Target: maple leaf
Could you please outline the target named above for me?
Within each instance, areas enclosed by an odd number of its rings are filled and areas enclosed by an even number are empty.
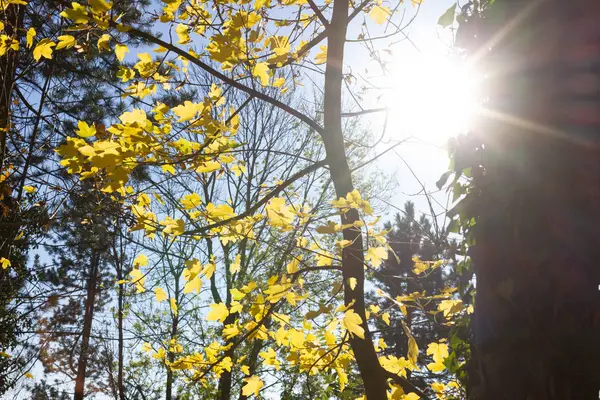
[[[78,121],[78,130],[76,130],[77,135],[81,137],[86,138],[93,136],[97,133],[96,132],[95,126],[89,126],[86,122],[82,121]]]
[[[230,289],[230,294],[231,292],[232,298],[236,301],[238,301],[245,297],[245,293],[242,292],[237,289],[233,288],[235,289]]]
[[[120,62],[122,62],[125,56],[125,54],[129,52],[129,49],[127,45],[121,44],[117,44],[115,47],[115,54],[117,58]]]
[[[218,170],[221,166],[220,162],[215,161],[211,160],[203,163],[196,168],[195,171],[199,173],[207,173],[212,172]]]
[[[26,43],[28,48],[31,48],[33,45],[33,40],[36,35],[36,30],[33,28],[29,28],[26,35]]]
[[[137,125],[142,126],[146,123],[147,119],[145,111],[141,109],[133,109],[132,111],[123,113],[119,118],[123,124],[129,125],[134,124],[139,124]]]
[[[207,315],[206,318],[207,321],[218,321],[223,322],[229,314],[229,311],[227,307],[224,303],[217,303],[215,304],[211,304],[210,307],[211,309]]]
[[[354,290],[357,284],[357,279],[353,277],[349,278],[348,279],[348,284],[352,291],[353,290]]]
[[[320,52],[316,54],[315,59],[315,64],[319,65],[325,63],[327,60],[327,46],[320,46]]]
[[[191,38],[189,34],[189,27],[185,25],[180,23],[175,29],[175,31],[178,37],[178,43],[181,44],[185,44],[190,42]]]
[[[172,108],[172,110],[179,118],[177,122],[183,122],[188,121],[194,119],[197,113],[203,110],[204,106],[201,104],[197,104],[190,101],[185,101],[183,105],[180,105]]]
[[[217,221],[227,219],[235,216],[232,207],[227,204],[222,204],[216,207],[213,203],[209,203],[206,207],[206,211],[210,219]]]
[[[390,9],[387,7],[377,5],[373,7],[369,13],[369,15],[377,24],[381,24],[385,23],[388,17],[391,13],[390,14]]]
[[[230,264],[230,272],[233,274],[239,272],[241,268],[240,266],[241,260],[241,256],[242,255],[238,254],[235,259],[233,263]]]
[[[293,212],[290,209],[285,203],[285,199],[276,197],[276,198],[271,199],[269,203],[265,208],[267,216],[269,219],[269,223],[271,226],[280,228],[283,231],[287,231],[292,229],[292,222],[295,216]]]
[[[267,86],[269,81],[269,67],[267,63],[265,62],[258,62],[254,67],[252,71],[252,75],[259,78],[262,86]]]
[[[72,2],[72,8],[64,11],[60,13],[60,16],[72,20],[74,23],[79,24],[87,23],[89,21],[88,14],[85,7],[78,3]]]
[[[345,312],[342,322],[345,328],[353,335],[355,335],[362,339],[365,338],[364,334],[364,330],[361,326],[362,322],[362,318],[352,309],[350,309]]]
[[[294,257],[291,262],[286,265],[286,269],[288,274],[293,274],[298,271],[298,267],[302,258],[302,256],[297,256],[299,257]]]
[[[69,35],[62,35],[57,37],[59,41],[55,49],[56,50],[67,49],[71,48],[76,44],[76,40],[73,36]]]
[[[33,56],[36,61],[39,61],[43,57],[48,59],[52,59],[52,54],[53,50],[52,48],[57,45],[49,39],[45,38],[40,41],[36,46],[33,51]]]
[[[167,299],[167,295],[165,291],[162,288],[158,287],[154,289],[154,291],[156,299],[159,303]]]
[[[242,394],[245,396],[250,396],[253,394],[257,397],[260,390],[264,385],[264,384],[261,379],[257,376],[252,376],[243,380],[247,383],[243,386],[242,390]]]
[[[390,320],[390,314],[386,312],[387,313],[383,313],[381,317],[384,322],[389,326],[391,321]]]
[[[178,314],[178,309],[177,302],[175,298],[170,298],[170,307],[174,315],[177,316]]]
[[[2,267],[2,269],[6,269],[10,267],[11,265],[11,261],[3,257],[1,258],[0,259],[0,264]]]
[[[133,262],[134,269],[135,268],[137,268],[141,266],[146,266],[148,263],[148,258],[147,256],[143,254],[140,254],[136,256]]]
[[[193,293],[191,292],[195,291],[200,294],[200,290],[202,286],[202,280],[200,276],[196,276],[185,284],[183,292],[184,294]]]
[[[201,198],[198,194],[194,192],[195,193],[185,195],[180,201],[186,210],[190,210],[197,207],[202,204],[201,203]]]
[[[104,51],[102,50],[110,51],[109,45],[110,37],[108,34],[104,34],[98,39],[97,46],[100,52]]]
[[[181,219],[174,219],[168,216],[167,216],[165,220],[159,223],[164,226],[163,233],[167,235],[179,236],[185,232],[185,222]]]
[[[144,288],[145,281],[145,277],[143,273],[138,269],[133,269],[130,273],[131,278],[132,278],[131,282],[135,285],[138,293],[141,293],[145,291],[145,286]]]
[[[367,252],[365,256],[365,260],[370,262],[375,267],[379,267],[383,260],[387,260],[388,256],[388,250],[384,247],[370,247]]]

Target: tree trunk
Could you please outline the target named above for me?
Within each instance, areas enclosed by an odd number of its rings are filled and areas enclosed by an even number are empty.
[[[15,76],[18,57],[18,51],[7,50],[5,54],[0,57],[0,68],[2,81],[0,86],[1,90],[0,95],[0,173],[4,173],[4,163],[6,156],[6,144],[8,132],[10,128],[10,113],[12,102],[12,96],[15,80]],[[15,40],[19,40],[23,26],[23,19],[25,6],[13,4],[8,4],[3,16],[3,20],[5,25],[5,32],[8,37],[14,37]]]
[[[544,2],[497,0],[494,15],[504,17],[495,30],[508,33],[492,50],[486,70],[491,76],[490,108],[498,118],[483,121],[480,127],[483,157],[483,173],[474,174],[475,194],[467,216],[476,216],[472,254],[476,276],[476,292],[474,323],[475,342],[468,391],[470,400],[560,400],[597,398],[600,387],[600,203],[600,95],[599,71],[600,5],[595,1],[568,1],[548,0]]]
[[[341,121],[342,88],[344,49],[348,18],[348,0],[335,0],[331,22],[329,26],[327,64],[326,62],[324,97],[324,130],[323,139],[332,180],[338,197],[345,197],[354,189],[350,169],[347,161]],[[351,245],[342,250],[342,266],[344,285],[344,303],[349,304],[354,302],[352,307],[362,320],[362,326],[365,331],[365,340],[354,336],[349,340],[363,381],[367,400],[383,400],[387,398],[387,375],[379,363],[366,320],[364,293],[364,250],[361,231],[354,228],[345,228],[343,232],[343,239],[350,241]],[[358,210],[351,209],[342,216],[342,226],[359,220]],[[353,291],[347,283],[351,277],[357,280]]]
[[[87,286],[87,293],[85,306],[84,323],[83,327],[81,348],[79,357],[74,396],[74,400],[84,400],[84,392],[86,372],[88,357],[89,342],[93,320],[94,312],[96,290],[96,286],[99,264],[99,257],[98,253],[94,251],[91,260],[90,277],[89,275]]]
[[[123,285],[118,285],[118,372],[117,383],[119,398],[119,400],[125,400],[125,395],[123,379],[124,346],[123,327],[123,302],[124,290]],[[117,270],[117,280],[120,281],[123,277],[123,258],[119,257],[117,260],[118,265]]]

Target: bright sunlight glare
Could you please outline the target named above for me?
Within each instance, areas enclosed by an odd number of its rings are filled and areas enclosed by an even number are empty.
[[[411,136],[436,145],[444,145],[449,138],[467,130],[468,126],[478,107],[476,87],[479,80],[476,73],[463,62],[453,60],[442,55],[420,55],[414,57],[398,59],[389,66],[388,86],[389,90],[384,94],[383,101],[390,111],[388,115],[388,128],[394,137],[402,137]]]

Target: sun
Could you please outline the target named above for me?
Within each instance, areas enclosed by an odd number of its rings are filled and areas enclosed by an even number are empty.
[[[407,58],[398,58],[388,69],[388,91],[383,95],[383,100],[388,110],[388,127],[391,135],[397,138],[411,136],[436,145],[444,145],[449,138],[467,130],[479,106],[477,90],[479,79],[478,74],[464,62],[441,55],[426,55],[421,54]]]

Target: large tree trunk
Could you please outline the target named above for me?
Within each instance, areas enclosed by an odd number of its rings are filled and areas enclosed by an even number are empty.
[[[99,256],[97,252],[94,252],[91,259],[90,275],[88,279],[87,288],[87,293],[85,306],[84,323],[83,327],[81,348],[79,357],[74,396],[74,400],[84,400],[84,395],[85,381],[88,357],[89,342],[93,320],[98,272],[99,266]]]
[[[497,0],[494,15],[504,17],[494,29],[502,39],[492,50],[485,68],[491,77],[490,108],[495,116],[479,125],[483,172],[475,175],[472,207],[465,210],[477,220],[473,233],[475,241],[472,254],[476,275],[476,292],[474,323],[475,342],[468,392],[471,399],[543,400],[596,399],[600,388],[600,116],[599,108],[600,8],[597,1],[533,1]]]

